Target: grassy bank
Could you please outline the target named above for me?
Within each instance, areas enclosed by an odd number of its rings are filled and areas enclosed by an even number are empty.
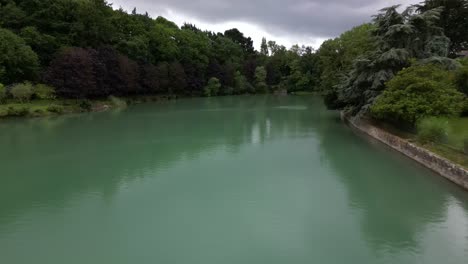
[[[26,102],[20,102],[16,100],[8,100],[2,104],[0,104],[0,118],[19,117],[38,117],[59,115],[64,114],[88,112],[94,112],[103,111],[114,108],[122,108],[128,105],[141,103],[173,99],[171,96],[140,96],[121,98],[111,96],[111,97],[105,99],[89,100],[64,99],[44,100],[33,100]]]
[[[376,122],[375,125],[393,134],[406,139],[419,146],[427,149],[443,157],[468,169],[468,151],[467,147],[468,141],[468,117],[456,118],[448,119],[447,129],[445,137],[442,142],[437,141],[423,142],[419,139],[416,131],[411,132],[402,130],[386,123],[382,123]]]

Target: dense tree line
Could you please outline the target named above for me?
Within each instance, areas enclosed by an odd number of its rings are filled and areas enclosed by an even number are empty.
[[[161,94],[174,94],[187,96],[239,94],[244,93],[264,93],[280,89],[295,90],[313,90],[317,83],[316,78],[319,74],[317,57],[311,48],[295,46],[289,50],[273,41],[266,42],[261,53],[254,49],[252,40],[237,29],[231,29],[221,33],[204,31],[191,24],[186,24],[179,28],[176,24],[162,17],[152,18],[147,13],[141,14],[135,8],[130,14],[121,9],[115,10],[104,0],[0,0],[0,83],[8,85],[25,81],[44,82],[56,89],[57,95],[67,98],[96,98],[112,95]],[[217,85],[214,80],[219,83],[218,91],[214,93],[206,91]]]
[[[468,81],[468,59],[456,58],[460,52],[468,49],[468,0],[428,0],[401,10],[400,6],[393,6],[383,9],[376,15],[371,23],[354,28],[335,39],[326,41],[317,52],[320,65],[320,87],[324,94],[327,106],[332,109],[346,109],[350,114],[370,117],[407,127],[413,127],[423,118],[432,116],[441,117],[453,117],[463,113],[468,114],[468,102],[466,89]]]

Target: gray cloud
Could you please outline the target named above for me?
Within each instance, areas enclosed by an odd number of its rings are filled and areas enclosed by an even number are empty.
[[[356,25],[369,21],[378,10],[384,7],[399,3],[406,4],[420,2],[416,0],[235,0],[138,0],[128,1],[114,0],[114,7],[123,6],[129,8],[134,5],[140,12],[147,11],[151,14],[163,14],[169,10],[182,13],[208,23],[218,23],[230,21],[240,21],[254,24],[263,28],[268,32],[275,35],[301,36],[313,38],[323,38],[334,37]]]

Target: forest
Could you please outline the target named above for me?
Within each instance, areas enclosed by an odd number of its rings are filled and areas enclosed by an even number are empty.
[[[0,81],[11,96],[20,100],[29,100],[35,97],[35,84],[41,84],[39,89],[63,98],[84,99],[102,98],[110,95],[121,96],[156,94],[188,96],[209,96],[251,93],[264,93],[283,89],[294,90],[312,90],[318,75],[317,59],[312,48],[295,46],[289,50],[273,41],[263,40],[260,53],[255,50],[251,39],[235,28],[219,33],[204,31],[191,24],[185,24],[180,28],[174,23],[162,17],[152,18],[146,13],[141,14],[135,8],[130,14],[121,9],[116,10],[104,0],[0,0]]]

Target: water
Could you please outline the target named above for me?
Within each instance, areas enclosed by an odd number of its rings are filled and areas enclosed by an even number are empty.
[[[30,120],[1,120],[0,128],[0,263],[70,264],[171,263],[177,264],[320,263],[468,263],[468,194],[458,187],[383,146],[355,133],[340,122],[336,113],[325,110],[320,99],[312,97],[233,97],[210,99],[192,99],[163,103],[138,105],[122,111]]]

